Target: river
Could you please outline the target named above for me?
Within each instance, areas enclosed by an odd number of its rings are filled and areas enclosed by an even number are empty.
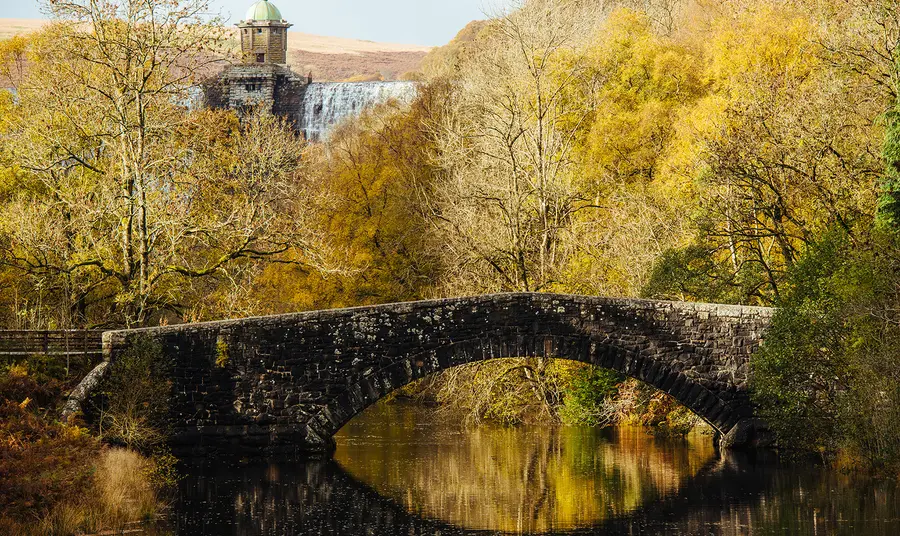
[[[401,404],[382,404],[369,409],[340,430],[335,458],[325,461],[282,460],[238,463],[216,460],[189,463],[179,487],[178,497],[161,533],[187,535],[453,535],[502,533],[521,534],[717,534],[728,535],[835,534],[900,535],[900,492],[897,483],[827,470],[810,462],[781,460],[774,452],[718,453],[710,436],[694,432],[685,438],[654,437],[641,428],[522,427],[510,428],[484,426],[468,430],[437,421],[430,410]]]

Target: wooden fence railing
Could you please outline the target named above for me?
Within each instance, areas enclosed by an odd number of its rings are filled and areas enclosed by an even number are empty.
[[[37,355],[79,357],[83,356],[87,361],[102,357],[102,330],[71,330],[39,331],[9,330],[0,330],[0,357],[7,356],[20,356]]]

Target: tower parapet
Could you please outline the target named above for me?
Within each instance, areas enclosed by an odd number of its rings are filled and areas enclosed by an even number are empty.
[[[219,74],[215,83],[206,88],[206,104],[213,108],[233,109],[240,112],[252,108],[260,108],[277,115],[283,115],[292,119],[297,115],[304,91],[309,82],[308,78],[296,74],[286,66],[277,64],[237,64],[227,68]]]

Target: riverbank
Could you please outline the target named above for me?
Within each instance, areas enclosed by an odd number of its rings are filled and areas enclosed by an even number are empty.
[[[578,363],[550,360],[541,363],[534,359],[499,359],[455,368],[428,377],[394,392],[389,398],[419,407],[427,407],[442,423],[453,426],[503,425],[507,426],[550,425],[607,427],[624,426],[642,427],[650,435],[668,437],[683,437],[693,432],[713,437],[715,430],[699,417],[668,394],[632,378],[626,378],[611,371]],[[831,471],[894,480],[900,479],[895,464],[873,464],[871,459],[850,444],[813,449],[792,447],[788,442],[773,445],[785,458],[807,461],[811,459]]]
[[[710,435],[714,432],[705,422],[666,393],[637,380],[625,377],[613,371],[577,362],[552,359],[497,359],[453,368],[430,376],[394,392],[389,399],[399,399],[434,408],[434,414],[445,422],[472,425],[487,423],[507,425],[554,424],[605,427],[619,425],[643,426],[656,435],[683,436],[695,429]]]
[[[81,376],[81,370],[66,370],[52,359],[33,356],[21,361],[0,364],[0,499],[0,534],[22,536],[88,534],[121,530],[136,523],[150,520],[157,516],[169,502],[172,459],[148,457],[132,449],[107,446],[88,428],[60,423],[57,418],[65,394]]]

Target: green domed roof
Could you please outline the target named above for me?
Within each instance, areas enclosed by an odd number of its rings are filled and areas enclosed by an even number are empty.
[[[283,20],[281,13],[276,6],[267,0],[260,0],[250,7],[246,14],[245,20],[252,21],[279,21]]]

